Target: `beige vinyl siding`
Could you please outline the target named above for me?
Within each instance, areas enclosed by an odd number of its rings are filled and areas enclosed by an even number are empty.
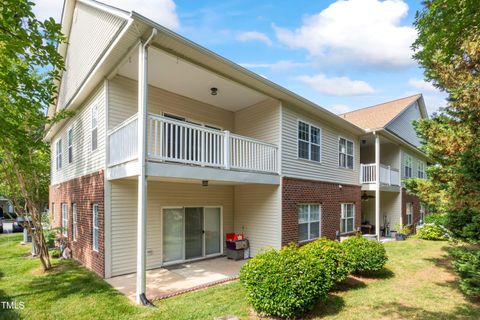
[[[400,148],[398,145],[391,143],[382,143],[380,147],[380,152],[381,156],[380,160],[381,164],[390,165],[394,169],[400,169]],[[366,147],[361,147],[361,163],[366,164],[375,163],[375,146],[368,146]]]
[[[394,229],[396,224],[400,223],[401,215],[401,192],[394,192],[380,191],[380,222],[382,227],[384,224],[384,218],[386,215],[387,220],[390,224],[390,230]],[[362,220],[368,220],[371,224],[375,224],[375,199],[372,198],[367,201],[362,201]]]
[[[359,166],[360,160],[359,141],[358,137],[332,127],[326,122],[319,118],[292,108],[285,105],[282,109],[282,174],[286,176],[305,179],[315,180],[356,185],[359,185]],[[310,161],[298,158],[297,142],[298,132],[298,120],[304,121],[322,129],[321,138],[321,162]],[[338,167],[338,142],[339,136],[350,140],[354,142],[354,166],[353,170]]]
[[[96,9],[77,1],[69,37],[65,61],[68,67],[63,74],[59,93],[58,104],[59,109],[64,108],[69,101],[82,84],[93,67],[114,38],[121,28],[125,20],[119,17],[103,11]]]
[[[53,185],[100,170],[104,168],[105,160],[105,89],[103,84],[97,88],[89,99],[84,103],[56,134],[51,141],[51,184]],[[92,109],[95,105],[98,109],[97,132],[97,150],[91,151],[91,121]],[[60,137],[62,140],[62,168],[57,171],[55,158],[56,152],[56,142]],[[68,164],[68,141],[67,133],[71,127],[73,130],[73,162]]]
[[[280,104],[278,100],[269,99],[264,101],[243,109],[235,113],[235,133],[241,135],[278,145],[280,140]]]
[[[161,217],[161,207],[206,206],[221,206],[223,214],[223,234],[233,231],[233,206],[234,196],[233,186],[210,185],[204,188],[199,184],[195,184],[149,181],[148,186],[147,219],[147,269],[160,267],[162,262]],[[111,183],[111,253],[112,276],[135,272],[136,262],[137,184],[137,180],[118,180]]]
[[[220,127],[224,130],[233,130],[234,124],[234,113],[229,111],[167,91],[155,87],[149,86],[149,101],[148,112],[160,115],[164,112],[184,117],[190,120],[195,120],[203,123]],[[138,108],[137,103],[137,82],[125,77],[118,76],[109,82],[109,130],[114,128],[123,121],[137,112]]]
[[[281,186],[255,185],[241,185],[235,187],[235,203],[234,226],[235,232],[240,233],[244,233],[249,240],[251,248],[251,256],[255,255],[263,248],[270,247],[281,248]]]
[[[409,107],[385,128],[403,139],[416,147],[420,146],[420,142],[417,136],[413,125],[413,121],[417,120],[422,118],[418,104],[416,102]]]

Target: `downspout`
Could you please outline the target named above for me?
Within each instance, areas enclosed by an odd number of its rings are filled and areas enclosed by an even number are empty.
[[[148,101],[148,48],[150,43],[157,34],[157,29],[153,28],[150,37],[144,43],[139,45],[138,105],[138,159],[139,165],[138,188],[138,198],[137,202],[138,206],[137,229],[137,267],[136,300],[138,304],[153,307],[154,305],[146,298],[146,234],[147,212],[147,195],[146,160],[146,132]]]

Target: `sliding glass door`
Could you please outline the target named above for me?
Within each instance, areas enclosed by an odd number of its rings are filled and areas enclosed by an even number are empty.
[[[163,260],[165,262],[179,261],[183,260],[184,234],[184,215],[183,208],[176,208],[172,209],[163,209]]]
[[[208,207],[210,208],[204,208],[205,222],[205,255],[217,254],[221,252],[221,213],[220,208]]]
[[[202,257],[203,255],[203,237],[204,229],[203,208],[185,208],[185,259],[187,260]]]

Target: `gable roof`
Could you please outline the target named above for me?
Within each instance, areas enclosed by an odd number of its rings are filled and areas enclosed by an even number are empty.
[[[360,109],[339,115],[339,116],[361,128],[367,130],[380,129],[384,128],[415,102],[423,96],[420,94],[416,94],[411,96],[398,99],[391,101]]]

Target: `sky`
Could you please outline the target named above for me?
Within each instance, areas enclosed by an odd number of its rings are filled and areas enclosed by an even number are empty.
[[[169,28],[185,37],[337,114],[423,92],[429,114],[433,113],[445,105],[445,95],[423,79],[423,71],[412,58],[411,45],[416,37],[416,31],[412,25],[416,11],[421,9],[421,1],[385,0],[316,0],[276,1],[246,0],[217,1],[155,0],[103,0],[103,2],[128,11],[135,11]],[[36,4],[34,11],[39,19],[51,17],[60,22],[63,4],[63,0],[33,0]]]

